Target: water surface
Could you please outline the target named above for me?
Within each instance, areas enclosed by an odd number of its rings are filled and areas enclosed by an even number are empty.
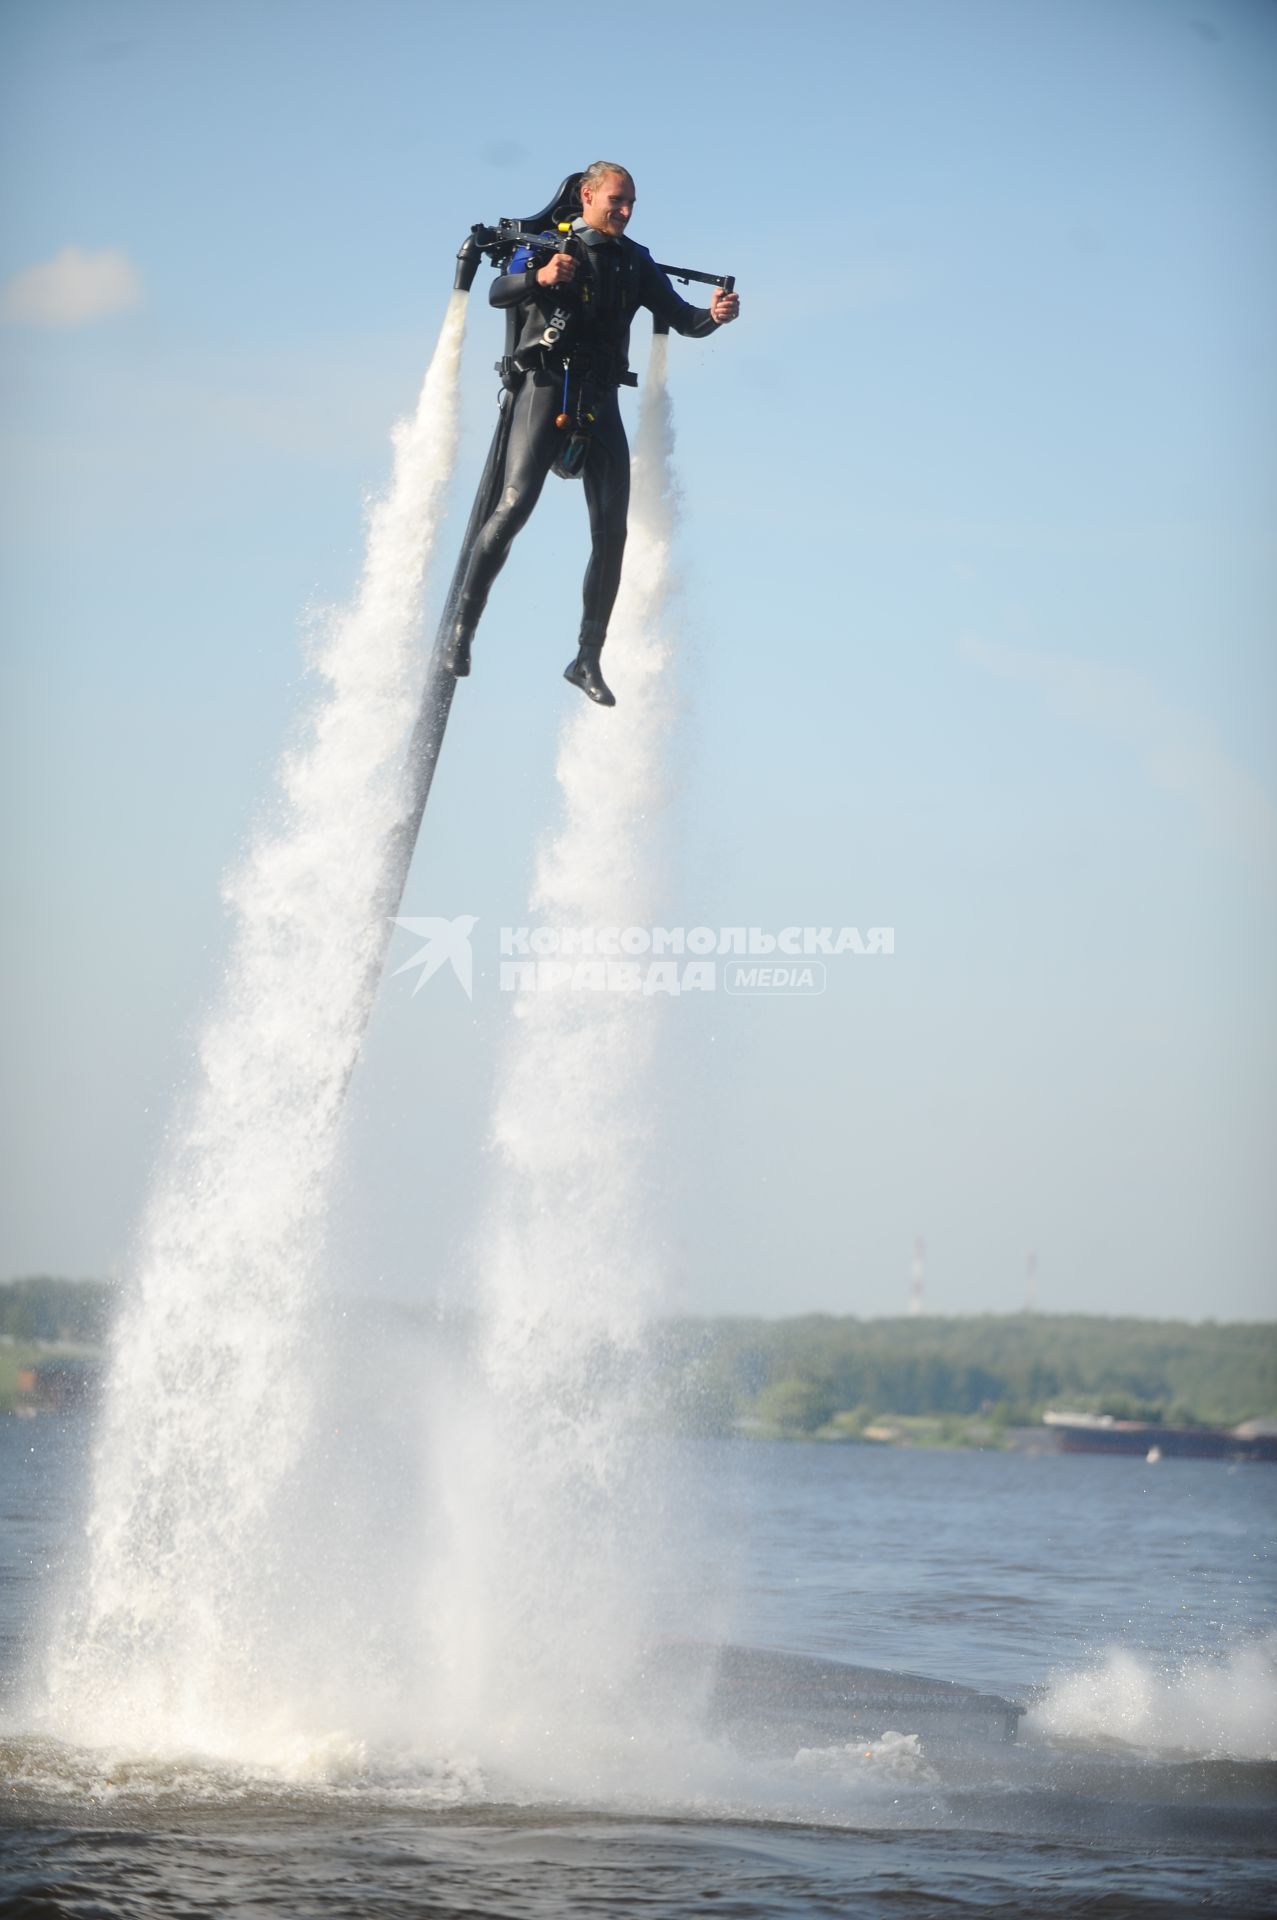
[[[1272,1517],[1277,1478],[1264,1466],[715,1442],[686,1446],[675,1459],[668,1520],[676,1548],[651,1568],[656,1613],[664,1632],[918,1672],[1013,1696],[1029,1706],[1016,1743],[928,1744],[906,1724],[745,1752],[711,1730],[663,1741],[661,1726],[576,1775],[591,1791],[539,1786],[500,1756],[436,1750],[427,1725],[380,1748],[334,1735],[268,1769],[185,1755],[71,1748],[36,1732],[25,1690],[58,1570],[72,1561],[83,1504],[84,1422],[0,1421],[0,1653],[3,1657],[4,1913],[36,1916],[300,1915],[541,1917],[634,1914],[664,1920],[704,1910],[737,1917],[840,1914],[1259,1915],[1277,1906],[1277,1735]]]

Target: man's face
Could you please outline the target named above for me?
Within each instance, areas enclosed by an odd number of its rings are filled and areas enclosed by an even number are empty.
[[[624,174],[610,173],[593,188],[585,187],[582,191],[582,206],[583,216],[588,225],[601,233],[616,237],[623,233],[632,214],[635,196],[633,184]]]

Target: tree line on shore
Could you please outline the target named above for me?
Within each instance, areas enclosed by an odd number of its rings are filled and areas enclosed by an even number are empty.
[[[1006,1314],[864,1320],[820,1313],[776,1321],[753,1319],[680,1320],[664,1329],[672,1379],[696,1383],[690,1404],[702,1407],[704,1422],[725,1428],[747,1418],[778,1430],[815,1431],[834,1424],[851,1436],[882,1416],[981,1416],[996,1426],[1036,1424],[1049,1406],[1176,1424],[1229,1425],[1277,1411],[1277,1325],[1269,1323],[1194,1323],[1085,1315]]]
[[[63,1342],[96,1347],[105,1336],[110,1310],[110,1290],[104,1282],[36,1276],[14,1279],[0,1285],[0,1335],[16,1342]]]
[[[1036,1423],[1048,1405],[1181,1424],[1229,1425],[1277,1412],[1277,1323],[1194,1323],[1097,1316],[1010,1314],[865,1320],[817,1313],[779,1320],[685,1318],[663,1322],[654,1336],[666,1413],[681,1425],[727,1433],[744,1422],[769,1430],[803,1433],[835,1428],[851,1436],[882,1416],[980,1418],[996,1426]],[[0,1334],[17,1343],[61,1341],[96,1347],[106,1335],[112,1292],[104,1283],[40,1276],[0,1283]],[[385,1310],[369,1301],[369,1319]]]

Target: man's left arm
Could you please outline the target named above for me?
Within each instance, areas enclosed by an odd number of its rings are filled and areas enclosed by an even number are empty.
[[[694,337],[705,337],[737,318],[739,313],[739,296],[734,292],[729,294],[716,287],[709,308],[696,307],[685,301],[677,294],[668,277],[657,266],[648,254],[644,252],[640,291],[640,303],[679,334]]]

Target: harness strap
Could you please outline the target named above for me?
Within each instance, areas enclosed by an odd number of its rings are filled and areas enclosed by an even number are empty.
[[[638,376],[630,371],[607,375],[598,365],[599,356],[588,353],[562,354],[541,344],[504,357],[494,364],[504,386],[514,389],[526,373],[536,371],[570,372],[594,373],[599,385],[638,387]]]

